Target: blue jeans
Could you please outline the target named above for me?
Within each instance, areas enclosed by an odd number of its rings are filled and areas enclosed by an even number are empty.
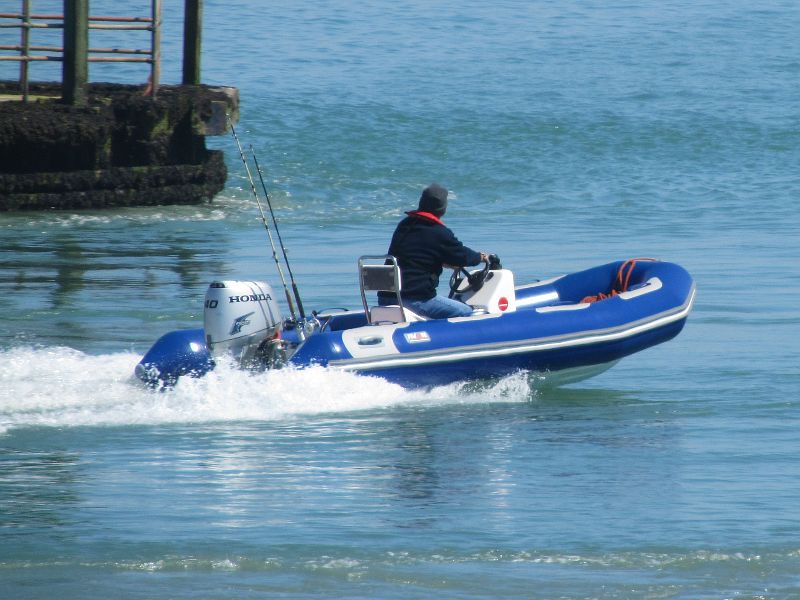
[[[428,318],[435,319],[440,319],[454,317],[470,316],[472,313],[472,307],[462,302],[439,295],[437,295],[428,300],[419,300],[403,299],[403,305],[415,313]],[[396,304],[392,301],[382,301],[379,298],[379,305],[385,305]]]

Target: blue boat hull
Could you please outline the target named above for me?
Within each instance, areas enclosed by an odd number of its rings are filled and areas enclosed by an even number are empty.
[[[606,369],[620,359],[675,337],[682,329],[694,302],[695,286],[691,276],[677,264],[643,259],[635,264],[627,292],[596,302],[582,302],[583,298],[609,289],[624,261],[614,262],[543,282],[517,287],[515,311],[452,319],[369,326],[363,311],[337,314],[324,319],[321,329],[303,341],[289,359],[289,364],[299,367],[318,365],[376,376],[409,387],[440,385],[460,381],[498,377],[520,371],[541,373],[557,384],[583,379]],[[174,373],[200,375],[214,367],[210,355],[197,345],[202,341],[202,329],[169,334],[153,347],[137,369],[138,376],[156,373],[164,381]]]
[[[213,369],[215,364],[205,342],[204,329],[196,329],[178,330],[170,332],[159,338],[136,366],[135,371],[135,376],[151,387],[173,386],[181,376],[201,377]]]
[[[521,371],[534,372],[541,375],[551,383],[559,385],[582,380],[600,373],[611,367],[622,358],[666,341],[676,336],[683,327],[685,319],[663,328],[617,341],[581,346],[572,346],[567,349],[546,347],[538,351],[533,344],[513,353],[489,355],[479,352],[465,352],[465,358],[460,358],[454,353],[434,362],[423,364],[412,362],[400,365],[370,368],[364,365],[349,369],[375,376],[410,387],[443,385],[458,381],[495,378]],[[338,366],[335,361],[328,366]],[[469,359],[469,354],[478,355]]]

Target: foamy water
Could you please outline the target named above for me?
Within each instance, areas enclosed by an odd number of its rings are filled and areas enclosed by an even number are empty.
[[[317,367],[300,370],[290,369],[259,373],[244,372],[224,362],[203,378],[182,377],[174,388],[154,391],[142,385],[132,374],[140,356],[130,353],[90,355],[65,347],[41,348],[20,347],[0,352],[0,385],[4,399],[0,406],[0,434],[16,427],[38,426],[57,427],[194,423],[273,420],[297,416],[388,408],[401,405],[428,405],[500,401],[505,402],[526,402],[534,393],[528,376],[522,373],[479,387],[453,384],[424,391],[411,391],[381,379]]]

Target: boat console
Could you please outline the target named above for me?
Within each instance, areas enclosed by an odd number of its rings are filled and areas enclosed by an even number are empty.
[[[516,311],[516,298],[513,271],[503,268],[494,270],[489,270],[481,287],[477,290],[473,289],[462,292],[456,291],[453,297],[473,307],[474,314],[501,314]],[[469,286],[468,278],[463,278],[458,289],[463,289]],[[482,270],[475,270],[471,274],[477,273]]]

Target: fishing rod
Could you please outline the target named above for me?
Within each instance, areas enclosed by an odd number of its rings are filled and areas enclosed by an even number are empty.
[[[300,315],[304,322],[306,318],[304,311],[298,288],[294,278],[285,247],[283,243],[276,218],[272,207],[271,200],[264,181],[262,172],[252,145],[250,145],[252,156],[262,187],[267,204],[283,255]]]
[[[265,215],[259,198],[256,189],[249,166],[247,162],[239,139],[237,135],[230,115],[227,115],[229,124],[248,178],[252,193],[256,201],[261,217],[262,221],[267,232],[274,260],[284,289],[292,320],[297,323],[294,305],[277,254],[272,234]],[[302,337],[302,326],[298,330]]]

